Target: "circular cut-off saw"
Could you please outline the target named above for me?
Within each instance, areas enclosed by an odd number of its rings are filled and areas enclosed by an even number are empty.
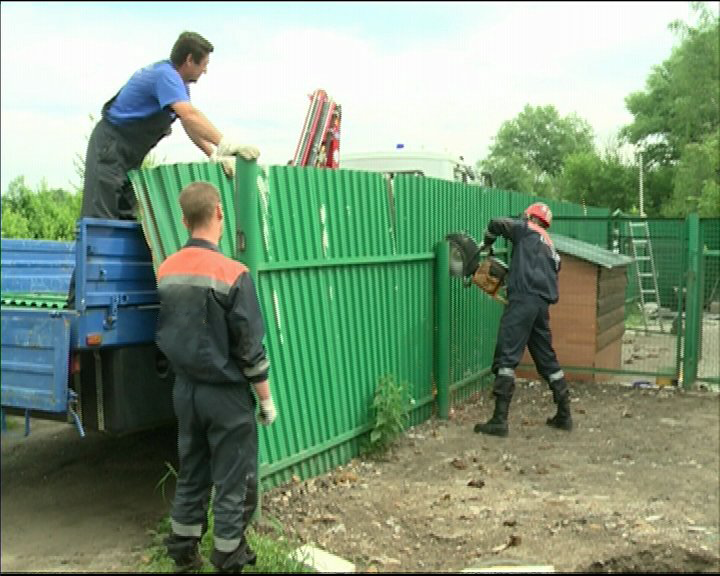
[[[509,267],[501,260],[493,256],[491,248],[483,249],[469,234],[462,232],[450,234],[446,237],[450,244],[450,254],[449,271],[451,276],[463,279],[466,286],[474,284],[494,299],[507,305],[507,300],[501,292],[505,285],[505,279]]]

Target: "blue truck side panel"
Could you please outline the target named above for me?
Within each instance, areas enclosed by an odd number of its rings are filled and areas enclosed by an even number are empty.
[[[2,270],[1,291],[3,295],[16,293],[39,294],[68,294],[71,275],[76,263],[75,242],[64,242],[12,239],[2,238]]]
[[[30,408],[52,412],[63,412],[67,410],[67,386],[69,370],[69,354],[70,328],[72,320],[75,315],[75,311],[25,310],[18,309],[7,315],[4,310],[1,318],[2,366],[2,405],[18,408]]]
[[[119,307],[114,314],[108,309],[87,309],[75,318],[72,325],[71,342],[72,349],[83,350],[91,350],[99,347],[87,344],[87,336],[100,335],[102,339],[101,347],[106,348],[148,343],[154,342],[156,324],[159,307],[155,305],[127,307]]]
[[[133,221],[118,221],[86,218],[78,221],[77,230],[76,309],[80,311],[98,307],[112,307],[154,304],[158,302],[155,277],[150,252],[143,236],[140,225]]]
[[[172,414],[168,399],[171,386],[156,374],[153,349],[159,305],[152,259],[139,222],[84,218],[78,221],[75,242],[2,239],[2,407],[57,413],[68,412],[70,394],[80,395],[81,389],[98,403],[97,425],[102,430],[105,422],[118,433],[138,423],[133,420],[133,413],[139,399],[147,398],[150,406],[138,406],[138,411],[147,422],[152,414],[154,401],[159,404],[158,416]],[[70,361],[75,353],[82,360],[83,374],[79,380],[70,378]],[[72,282],[75,288],[75,299],[69,303],[66,297]],[[116,396],[99,395],[98,384],[102,380],[102,386]],[[60,302],[51,308],[39,307],[36,302]],[[133,365],[133,358],[143,359],[138,365]]]

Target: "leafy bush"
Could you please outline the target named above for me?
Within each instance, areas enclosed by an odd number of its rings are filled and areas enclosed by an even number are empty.
[[[51,189],[43,182],[35,191],[26,186],[23,177],[18,177],[10,183],[7,191],[2,197],[2,237],[71,241],[75,239],[75,226],[80,214],[82,195],[61,189]]]

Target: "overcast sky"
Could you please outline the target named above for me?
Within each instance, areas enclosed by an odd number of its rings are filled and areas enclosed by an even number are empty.
[[[33,188],[44,178],[50,186],[68,188],[78,180],[72,160],[82,154],[92,127],[90,120],[138,68],[168,57],[174,41],[182,30],[198,31],[215,45],[207,72],[191,90],[191,101],[224,133],[260,148],[262,164],[285,164],[294,154],[312,91],[322,87],[342,108],[340,159],[344,153],[392,149],[395,145],[461,154],[472,163],[484,157],[501,124],[517,116],[525,105],[554,105],[562,116],[575,113],[590,123],[601,147],[632,119],[623,102],[628,93],[643,89],[652,67],[665,61],[679,40],[667,27],[675,19],[694,22],[689,2],[382,2],[141,2],[1,2],[1,188],[4,193],[10,181],[21,174]],[[175,122],[172,135],[156,147],[155,156],[159,162],[194,162],[206,159]]]

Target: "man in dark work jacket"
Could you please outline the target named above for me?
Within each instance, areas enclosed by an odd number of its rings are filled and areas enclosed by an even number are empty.
[[[486,249],[492,252],[492,245],[499,235],[512,242],[512,255],[507,283],[508,303],[501,318],[492,368],[495,378],[493,389],[495,400],[494,414],[488,422],[477,424],[474,432],[498,436],[508,436],[508,413],[515,386],[515,370],[527,345],[538,372],[548,383],[553,393],[553,399],[557,407],[556,416],[547,419],[547,425],[569,431],[572,427],[568,386],[553,347],[549,316],[549,306],[558,302],[558,276],[561,260],[547,231],[552,221],[552,213],[549,207],[540,201],[528,206],[521,218],[499,218],[491,220],[485,232],[481,251]]]
[[[270,425],[277,415],[268,380],[269,363],[263,343],[264,323],[250,271],[242,263],[224,256],[217,248],[223,227],[223,213],[217,188],[206,182],[193,182],[179,194],[184,223],[192,235],[185,246],[165,260],[158,269],[158,288],[160,303],[156,342],[168,359],[176,375],[173,391],[173,404],[178,423],[179,472],[171,514],[171,534],[166,542],[168,553],[181,571],[201,567],[198,544],[207,528],[207,511],[213,486],[214,548],[210,560],[220,572],[240,572],[246,564],[255,564],[255,555],[246,542],[245,532],[258,504],[258,447],[255,408],[259,400],[258,420],[264,425]]]

